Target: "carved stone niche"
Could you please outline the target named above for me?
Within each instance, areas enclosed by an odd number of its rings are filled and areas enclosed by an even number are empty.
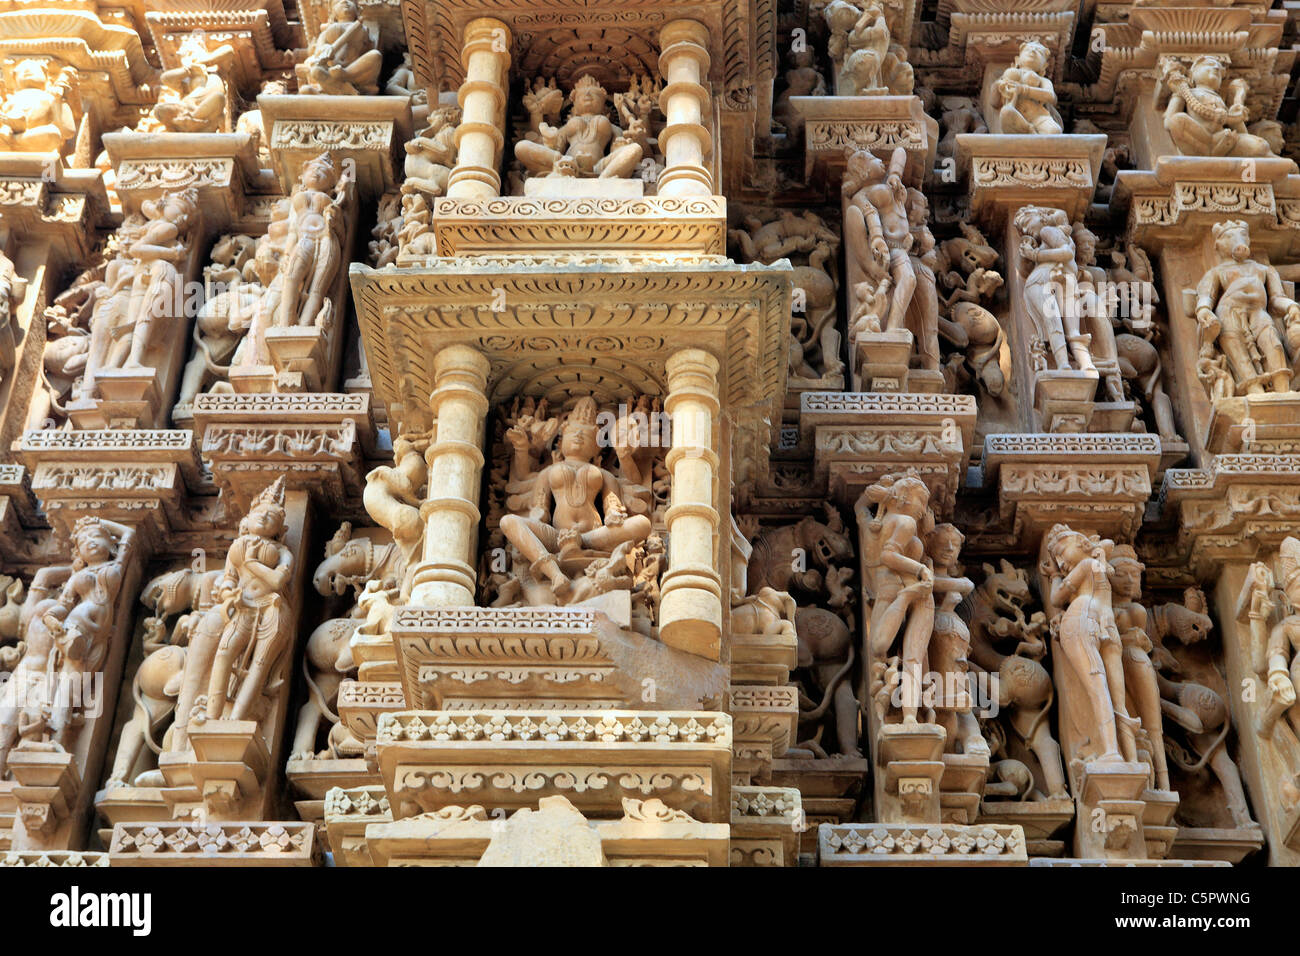
[[[0,448],[8,448],[25,424],[29,402],[41,374],[46,336],[46,325],[43,314],[52,277],[48,242],[9,242],[12,259],[4,250],[4,231],[0,228]]]
[[[1160,460],[1161,448],[1158,436],[1151,434],[1003,434],[986,436],[981,472],[985,488],[997,487],[1000,519],[1009,526],[1019,549],[1034,549],[1044,531],[1058,521],[1089,526],[1118,541],[1131,541],[1141,526]]]
[[[1159,252],[1163,300],[1169,315],[1169,347],[1176,416],[1184,423],[1195,462],[1204,467],[1215,454],[1289,453],[1300,447],[1300,431],[1295,427],[1297,394],[1291,370],[1300,344],[1300,310],[1293,308],[1300,271],[1293,263],[1300,252],[1300,181],[1289,159],[1163,157],[1152,172],[1124,171],[1117,182],[1118,201],[1128,206],[1128,228],[1135,241]],[[1241,275],[1244,285],[1268,301],[1261,312],[1247,312],[1261,330],[1257,355],[1231,345],[1237,335],[1236,298],[1227,292],[1232,275]]]
[[[145,22],[165,68],[177,67],[182,60],[182,51],[194,44],[195,33],[204,34],[204,47],[230,46],[234,50],[227,67],[231,86],[247,98],[253,98],[265,78],[292,68],[294,59],[292,51],[304,46],[301,25],[288,21],[282,0],[250,0],[234,3],[218,12],[188,0],[143,0]]]
[[[404,96],[311,95],[262,95],[256,98],[282,193],[291,193],[305,163],[327,151],[339,169],[352,168],[362,202],[374,203],[385,193],[396,189],[402,172],[402,145],[413,136],[410,99]]]
[[[1120,118],[1128,124],[1136,167],[1151,170],[1160,157],[1184,155],[1264,155],[1257,135],[1277,117],[1295,55],[1284,42],[1285,22],[1261,7],[1244,4],[1216,7],[1176,4],[1142,5],[1126,10],[1125,23],[1111,17],[1097,17],[1100,45],[1100,72],[1096,101],[1118,103]],[[1213,136],[1228,124],[1215,127],[1208,117],[1237,103],[1243,108],[1237,135]],[[1188,92],[1207,117],[1203,139],[1188,122]],[[1200,69],[1209,58],[1216,62],[1218,77],[1207,77]],[[1179,98],[1172,112],[1182,114],[1182,119],[1170,121],[1170,99]],[[1190,47],[1178,38],[1194,34],[1198,41]]]
[[[869,392],[842,393],[812,392],[802,394],[799,427],[804,440],[814,447],[814,476],[817,486],[843,505],[855,502],[862,491],[884,475],[914,467],[932,487],[934,509],[941,514],[950,513],[969,466],[977,410],[975,396],[959,395]]]

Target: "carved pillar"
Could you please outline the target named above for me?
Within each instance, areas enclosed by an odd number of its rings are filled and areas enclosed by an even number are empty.
[[[659,634],[665,644],[714,660],[719,660],[722,611],[722,587],[715,554],[720,517],[714,503],[718,462],[713,439],[719,408],[717,375],[719,363],[711,354],[699,349],[683,349],[667,359],[668,394],[663,407],[672,416],[673,446],[666,458],[672,477],[672,503],[666,515],[669,534],[669,569],[662,579]]]
[[[665,168],[658,178],[658,196],[665,197],[711,195],[714,191],[712,176],[702,163],[712,147],[712,136],[703,123],[709,103],[709,92],[705,84],[710,62],[708,50],[709,30],[696,20],[669,21],[661,30],[659,68],[664,81],[659,103],[668,123],[658,137],[665,157]]]
[[[484,457],[481,449],[488,406],[486,391],[489,363],[483,355],[468,346],[455,345],[442,349],[434,359],[435,387],[429,400],[437,423],[436,439],[427,452],[429,498],[421,505],[421,516],[425,524],[423,563],[415,570],[410,604],[432,607],[474,605],[476,537],[480,516],[478,502]]]
[[[465,29],[462,59],[465,69],[465,79],[459,90],[459,102],[462,108],[462,120],[455,133],[458,161],[448,180],[447,197],[452,198],[480,198],[500,195],[501,180],[498,169],[504,144],[504,130],[510,56],[511,32],[504,22],[493,18],[479,18],[470,22]]]

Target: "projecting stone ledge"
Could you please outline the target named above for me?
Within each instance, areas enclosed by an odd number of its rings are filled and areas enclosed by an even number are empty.
[[[727,690],[727,670],[722,665],[676,649],[615,624],[604,614],[587,608],[416,608],[399,609],[390,629],[408,705],[432,710],[483,707],[597,707],[687,710],[719,705]]]
[[[823,824],[819,829],[820,866],[1023,866],[1028,862],[1024,833],[1019,826],[993,825],[960,826],[945,824],[886,824],[865,823],[838,825]]]

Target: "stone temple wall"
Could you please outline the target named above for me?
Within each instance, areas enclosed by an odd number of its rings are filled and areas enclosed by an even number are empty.
[[[1300,863],[1300,137],[1295,123],[1296,5],[1265,0],[940,0],[494,0],[133,0],[0,0],[0,816],[0,862],[9,865],[1215,865]]]

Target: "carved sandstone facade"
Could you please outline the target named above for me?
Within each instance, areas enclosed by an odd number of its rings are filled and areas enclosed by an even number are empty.
[[[203,3],[155,0],[130,8],[0,0],[0,706],[0,862],[9,865],[1011,866],[1300,864],[1300,171],[1294,119],[1293,22],[1268,4],[812,0],[569,2],[434,0]]]

